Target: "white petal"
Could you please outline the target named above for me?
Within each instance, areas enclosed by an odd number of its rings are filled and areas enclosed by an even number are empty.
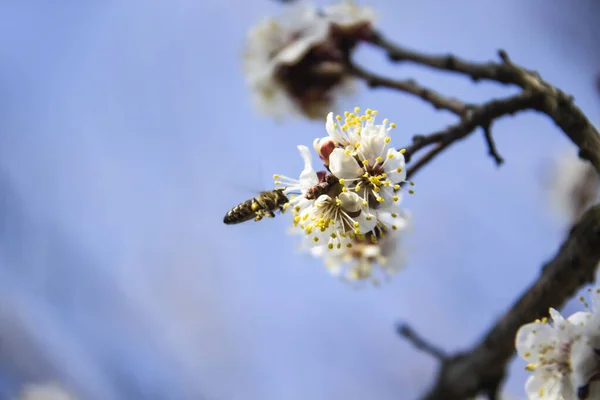
[[[327,116],[325,128],[330,138],[337,144],[344,143],[345,141],[336,127],[336,121],[335,121],[333,112],[330,112]]]
[[[377,134],[375,135],[365,135],[361,138],[360,145],[360,152],[364,158],[368,160],[371,165],[374,165],[377,157],[384,157],[385,155],[384,150],[387,144],[385,142],[385,136],[381,136]]]
[[[330,196],[326,195],[321,195],[315,200],[314,205],[316,207],[321,207],[332,200]]]
[[[547,323],[535,322],[521,326],[516,335],[515,342],[516,350],[520,357],[529,361],[534,361],[535,357],[533,358],[525,356],[525,353],[533,353],[537,356],[538,352],[532,352],[532,348],[537,346],[541,343],[548,343],[556,337],[556,330]]]
[[[377,223],[377,219],[375,215],[368,213],[364,208],[359,216],[354,218],[359,224],[359,228],[361,233],[366,233],[370,232],[375,228]]]
[[[350,155],[346,154],[344,150],[340,148],[335,148],[330,156],[330,162],[329,167],[333,175],[340,179],[354,179],[360,177],[362,174],[362,168],[358,164],[356,160]]]
[[[529,399],[541,400],[544,399],[559,399],[558,394],[562,391],[562,387],[557,379],[551,376],[544,376],[540,374],[534,374],[527,379],[525,386],[525,390]],[[573,398],[570,396],[569,400]]]
[[[318,184],[318,177],[316,172],[312,166],[312,158],[309,150],[307,146],[299,145],[298,149],[304,161],[304,169],[300,175],[300,188],[304,191],[317,184]]]
[[[577,326],[584,327],[587,323],[591,319],[593,315],[592,313],[580,311],[573,314],[567,319],[568,322],[572,324]]]
[[[565,321],[560,312],[554,309],[555,308],[550,308],[549,310],[549,314],[556,326],[557,325],[561,324]]]
[[[572,368],[572,372],[571,381],[574,388],[578,388],[587,385],[594,376],[600,373],[600,359],[596,354],[593,348],[588,345],[584,340],[578,340],[572,345],[570,357],[570,364]]]
[[[315,38],[304,38],[295,41],[280,51],[273,60],[276,64],[291,65],[298,63],[315,44]]]
[[[401,152],[394,149],[390,148],[387,153],[387,157],[384,168],[390,180],[391,180],[395,183],[403,182],[406,178],[406,173],[405,160],[404,156]],[[397,172],[399,167],[401,172]],[[390,159],[390,155],[392,156]]]
[[[338,197],[342,203],[342,207],[349,212],[355,212],[359,211],[362,207],[362,199],[356,193],[350,192],[342,192]]]

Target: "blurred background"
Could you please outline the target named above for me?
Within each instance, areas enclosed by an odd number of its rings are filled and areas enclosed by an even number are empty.
[[[181,399],[234,400],[414,399],[426,389],[436,375],[436,362],[395,335],[395,324],[405,321],[427,338],[450,352],[470,346],[538,275],[541,264],[556,252],[570,223],[548,208],[548,172],[554,159],[576,149],[546,117],[528,113],[500,120],[493,126],[497,145],[506,162],[500,169],[489,159],[481,132],[459,143],[415,177],[417,193],[404,203],[414,214],[415,230],[405,245],[410,256],[407,268],[382,286],[357,289],[330,277],[320,261],[297,254],[295,238],[284,235],[287,217],[226,227],[221,220],[228,208],[270,186],[273,172],[296,176],[303,166],[295,146],[324,135],[324,123],[295,119],[279,122],[255,112],[240,69],[246,31],[263,16],[281,13],[286,5],[268,0],[153,0],[62,2],[26,0],[0,2],[0,399],[12,399],[26,383],[58,382],[83,400]],[[380,15],[379,28],[402,45],[432,53],[452,52],[477,62],[496,58],[496,49],[505,48],[516,62],[540,72],[549,81],[572,95],[594,124],[600,123],[600,101],[595,84],[600,65],[600,4],[596,1],[465,1],[459,2],[370,0]],[[375,108],[399,125],[392,140],[399,146],[408,144],[413,134],[431,132],[452,123],[455,118],[405,94],[363,88],[343,105]],[[439,91],[474,103],[514,93],[514,89],[408,66],[389,66],[381,52],[362,46],[356,56],[361,65],[398,78],[413,77]],[[506,394],[524,397],[524,364],[517,359],[505,387]],[[571,302],[566,313],[579,310],[579,303]]]

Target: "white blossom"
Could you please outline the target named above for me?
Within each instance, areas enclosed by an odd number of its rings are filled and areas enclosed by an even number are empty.
[[[528,362],[526,370],[532,372],[525,385],[525,389],[529,399],[539,399],[578,400],[600,398],[600,386],[598,381],[600,377],[600,360],[598,353],[600,341],[599,318],[596,312],[599,299],[600,290],[596,289],[592,294],[592,300],[595,305],[594,310],[590,309],[584,299],[581,299],[588,308],[588,312],[577,312],[565,320],[558,311],[550,308],[551,323],[545,318],[523,326],[519,330],[516,337],[516,347],[518,355]]]
[[[263,19],[260,23],[249,31],[244,57],[244,71],[247,83],[253,95],[255,104],[260,111],[280,117],[286,114],[302,114],[310,118],[321,118],[334,105],[336,98],[351,93],[354,88],[354,80],[346,74],[343,62],[346,53],[352,50],[357,42],[368,37],[375,14],[368,8],[359,6],[350,2],[346,2],[319,9],[314,5],[309,3],[292,6],[282,15]]]
[[[402,198],[401,185],[406,179],[404,155],[392,147],[389,132],[394,125],[385,121],[377,126],[374,121],[377,112],[369,109],[360,117],[352,113],[346,113],[345,125],[339,126],[330,112],[325,126],[328,136],[314,141],[313,145],[328,171],[317,171],[312,167],[312,155],[306,146],[297,146],[305,165],[298,179],[275,174],[276,184],[282,187],[290,202],[283,207],[291,210],[293,221],[291,232],[302,236],[301,249],[323,258],[328,269],[334,274],[349,280],[377,279],[373,275],[377,269],[385,276],[389,276],[403,266],[402,253],[397,256],[395,252],[397,241],[409,226],[409,214],[399,206]],[[355,113],[361,111],[356,107]]]

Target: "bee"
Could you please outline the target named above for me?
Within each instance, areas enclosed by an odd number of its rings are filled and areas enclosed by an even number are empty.
[[[253,219],[258,221],[265,217],[275,218],[274,212],[278,210],[282,212],[284,211],[284,205],[290,201],[283,192],[285,188],[273,189],[275,190],[261,192],[257,197],[244,201],[227,212],[223,220],[224,224],[234,224],[241,223]]]

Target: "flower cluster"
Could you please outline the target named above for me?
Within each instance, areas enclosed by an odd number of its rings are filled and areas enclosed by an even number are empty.
[[[593,305],[591,309],[582,296],[580,299],[588,311],[584,312],[577,312],[565,320],[559,312],[551,308],[550,312],[551,322],[546,318],[522,326],[516,336],[516,348],[519,356],[527,362],[526,370],[533,373],[526,382],[525,388],[529,399],[539,399],[578,400],[600,398],[600,316],[598,312],[600,308],[600,289],[590,290]]]
[[[408,228],[410,219],[408,214],[400,208],[403,191],[412,192],[413,182],[407,181],[403,150],[396,150],[391,144],[389,133],[396,125],[385,119],[379,124],[375,123],[377,112],[368,108],[362,115],[359,108],[355,108],[354,113],[346,112],[343,117],[329,112],[325,126],[328,136],[314,140],[313,146],[328,171],[317,171],[313,168],[311,152],[307,146],[297,146],[305,164],[298,180],[275,174],[276,184],[285,187],[284,193],[291,198],[286,207],[291,209],[293,220],[292,231],[303,236],[302,248],[319,257],[323,257],[329,270],[350,280],[360,280],[373,278],[373,266],[378,265],[389,275],[399,268],[399,262],[389,263],[390,258],[395,254],[398,235]]]
[[[323,118],[332,107],[336,96],[350,93],[353,89],[353,80],[346,74],[343,62],[359,41],[369,37],[374,19],[374,13],[368,7],[361,7],[349,1],[319,9],[311,4],[292,5],[288,12],[277,18],[266,18],[249,32],[244,57],[244,70],[247,82],[255,98],[256,105],[261,111],[280,117],[288,113],[299,113],[310,118]]]

